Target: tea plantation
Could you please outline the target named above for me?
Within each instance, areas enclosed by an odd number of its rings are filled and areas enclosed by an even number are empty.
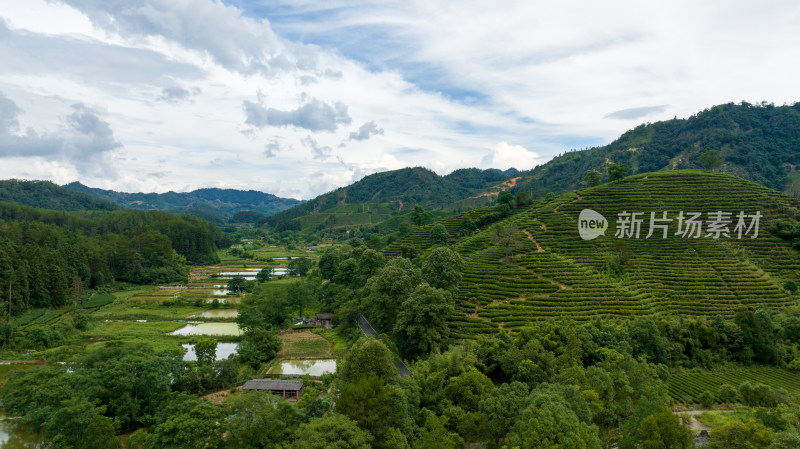
[[[604,185],[558,196],[517,211],[503,220],[455,241],[454,246],[465,261],[464,274],[451,323],[455,336],[465,337],[502,328],[518,328],[533,320],[557,317],[585,320],[597,316],[629,317],[638,315],[671,314],[732,317],[740,307],[762,305],[780,309],[798,302],[782,288],[787,281],[800,279],[800,255],[787,242],[770,233],[770,225],[775,219],[798,218],[798,207],[790,199],[775,191],[730,175],[705,171],[685,170],[642,174]],[[583,208],[600,212],[609,221],[605,235],[592,240],[583,240],[578,233],[578,217]],[[615,238],[617,215],[624,212],[643,212],[639,237]],[[701,233],[697,239],[678,235],[678,213],[701,212]],[[708,236],[709,214],[718,211],[730,213],[729,237]],[[753,238],[754,228],[740,237],[735,229],[740,211],[748,215],[761,214],[757,238]],[[667,211],[667,237],[659,228],[648,238],[651,211],[658,219]],[[421,229],[389,248],[390,252],[409,240],[421,246],[425,244],[425,229]],[[491,236],[510,228],[515,237],[505,243]],[[444,221],[448,230],[456,234],[456,223],[465,219],[455,216]],[[745,217],[745,224],[749,226],[753,219]]]

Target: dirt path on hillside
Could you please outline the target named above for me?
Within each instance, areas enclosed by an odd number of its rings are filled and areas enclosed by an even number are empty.
[[[522,229],[523,233],[525,233],[528,239],[532,241],[536,246],[537,248],[536,252],[545,252],[545,251],[539,243],[540,242],[536,241],[531,233],[525,229]]]
[[[534,275],[537,279],[541,280],[546,281],[557,287],[561,290],[569,290],[572,288],[564,284],[558,282],[552,279],[544,277],[539,274],[533,270],[522,266],[515,263],[515,266]],[[509,263],[504,261],[504,259],[500,259],[500,262],[505,263]]]
[[[580,201],[583,199],[581,195],[576,192],[576,194],[577,198],[570,203],[573,203],[579,201]],[[560,204],[554,208],[554,213],[560,213],[559,208],[562,204]]]

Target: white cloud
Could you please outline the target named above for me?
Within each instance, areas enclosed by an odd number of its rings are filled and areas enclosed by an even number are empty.
[[[511,168],[515,168],[519,170],[528,170],[546,161],[538,154],[530,151],[519,145],[510,145],[506,142],[500,142],[492,147],[488,153],[480,160],[480,168],[486,169],[493,168],[504,170]]]
[[[288,0],[254,3],[236,1],[244,10],[218,0],[0,0],[0,89],[17,109],[0,106],[0,127],[7,139],[57,143],[27,153],[5,149],[4,174],[67,182],[75,180],[105,188],[151,191],[186,190],[201,187],[252,188],[306,199],[379,170],[424,165],[442,174],[463,167],[527,168],[567,149],[606,143],[640,122],[693,114],[714,104],[739,100],[793,102],[799,98],[793,74],[800,69],[800,34],[796,32],[800,6],[796,2],[773,0],[756,4],[676,1],[652,5],[610,0],[601,4],[571,0],[555,2],[409,0],[380,2]],[[105,166],[125,167],[114,176],[81,164],[77,144],[93,150]]]
[[[375,135],[384,135],[384,128],[378,128],[377,124],[373,121],[365,123],[359,128],[357,132],[351,132],[349,135],[348,140],[356,140],[361,141],[366,140]]]
[[[348,114],[348,107],[339,101],[332,106],[313,97],[310,101],[293,110],[284,111],[272,108],[268,108],[254,102],[244,101],[243,106],[246,116],[246,124],[258,128],[263,128],[267,126],[292,126],[313,131],[335,131],[339,125],[347,125],[353,121]]]
[[[109,124],[98,116],[96,112],[82,103],[72,104],[72,113],[62,119],[62,126],[59,131],[50,133],[41,133],[29,127],[23,129],[20,125],[18,117],[23,111],[16,103],[0,92],[0,158],[36,158],[48,160],[60,160],[73,165],[80,174],[102,173],[111,178],[116,177],[116,171],[108,162],[109,153],[120,147]]]

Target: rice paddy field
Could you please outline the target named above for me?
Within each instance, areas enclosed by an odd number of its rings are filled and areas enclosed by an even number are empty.
[[[60,322],[67,322],[80,314],[87,315],[90,319],[86,329],[74,337],[68,338],[63,345],[40,351],[30,351],[23,354],[13,353],[0,353],[0,360],[23,359],[54,361],[98,347],[112,341],[139,342],[149,344],[157,350],[173,350],[193,343],[202,338],[210,337],[222,342],[237,342],[241,331],[236,324],[241,294],[226,291],[230,273],[241,273],[250,280],[264,267],[277,268],[279,272],[286,269],[290,257],[297,257],[297,251],[287,251],[281,248],[264,248],[262,254],[274,259],[269,262],[224,258],[216,265],[196,267],[191,271],[188,283],[179,285],[137,286],[121,291],[94,294],[76,308],[38,309],[16,318],[14,322],[15,328],[25,331],[38,327],[57,328]],[[266,288],[273,288],[293,280],[286,278],[271,281]],[[317,350],[313,345],[306,349],[297,349],[295,354],[312,353]],[[324,352],[330,356],[330,346],[324,338],[319,337],[325,345]]]

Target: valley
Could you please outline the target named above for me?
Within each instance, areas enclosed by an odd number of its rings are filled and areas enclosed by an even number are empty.
[[[673,439],[670,447],[725,446],[737,432],[749,432],[764,441],[793,441],[800,416],[800,205],[793,196],[733,174],[733,164],[706,171],[690,167],[643,172],[644,164],[622,165],[614,148],[646,136],[627,156],[659,160],[655,136],[681,122],[637,128],[608,147],[563,155],[570,158],[611,158],[564,183],[555,175],[545,194],[535,183],[562,160],[529,172],[465,169],[443,176],[419,167],[380,173],[266,217],[237,202],[240,211],[206,219],[200,214],[134,210],[95,196],[47,183],[13,180],[1,184],[0,201],[0,286],[8,285],[0,328],[0,383],[5,417],[0,426],[0,447],[23,448],[43,442],[69,441],[67,447],[124,447],[140,449],[212,447],[324,447],[344,440],[361,449],[536,447],[541,439],[580,441],[577,447],[635,449]],[[722,107],[691,117],[690,122],[726,110]]]

